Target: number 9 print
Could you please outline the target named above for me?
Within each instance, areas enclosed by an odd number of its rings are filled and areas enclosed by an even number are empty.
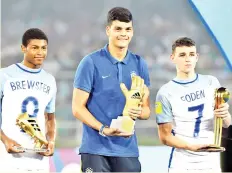
[[[39,111],[39,105],[38,100],[34,97],[31,96],[27,97],[27,98],[23,100],[21,108],[21,113],[24,114],[22,113],[27,113],[27,105],[31,102],[33,103],[34,109],[33,114],[28,116],[31,118],[33,118],[37,117],[37,115]]]

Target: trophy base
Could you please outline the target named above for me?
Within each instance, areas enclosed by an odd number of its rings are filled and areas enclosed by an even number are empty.
[[[39,153],[48,152],[48,149],[36,148],[29,148],[19,147],[15,146],[16,149],[20,151],[26,152]]]
[[[111,123],[110,128],[116,128],[123,132],[128,133],[129,133],[133,134],[134,132],[135,121],[129,117],[127,116],[120,116],[116,119],[113,119]]]
[[[226,150],[224,149],[226,148],[222,147],[212,144],[212,145],[199,149],[197,152],[223,152]]]

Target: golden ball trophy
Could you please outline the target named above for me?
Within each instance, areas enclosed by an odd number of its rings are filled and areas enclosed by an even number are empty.
[[[213,152],[224,152],[225,150],[225,148],[221,146],[222,135],[223,119],[220,117],[216,117],[215,115],[214,120],[214,144],[211,145],[207,147],[201,149],[198,151]],[[225,88],[223,87],[219,87],[221,88],[217,88],[214,93],[215,104],[214,109],[218,109],[221,104],[228,102],[230,95],[229,91]]]

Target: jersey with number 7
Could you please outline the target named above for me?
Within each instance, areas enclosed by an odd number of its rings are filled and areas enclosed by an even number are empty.
[[[173,130],[173,134],[181,139],[193,144],[200,143],[209,144],[213,144],[214,134],[213,126],[214,120],[214,92],[216,88],[221,87],[218,81],[215,77],[207,75],[202,75],[198,74],[195,79],[187,81],[182,81],[175,79],[169,82],[161,87],[157,94],[156,101],[156,120],[158,124],[163,123],[172,123]],[[198,169],[205,169],[208,165],[213,163],[212,160],[217,160],[219,155],[218,153],[201,153],[193,152],[181,149],[177,149],[173,148],[170,156],[169,163],[169,167],[176,168],[181,168],[186,167],[186,169],[193,169],[196,162]]]

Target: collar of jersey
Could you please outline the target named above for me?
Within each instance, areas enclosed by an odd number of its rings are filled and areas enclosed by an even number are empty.
[[[107,58],[113,63],[111,64],[116,64],[121,62],[125,64],[127,64],[129,60],[129,56],[130,52],[128,51],[127,50],[127,54],[123,61],[119,61],[113,57],[111,55],[108,49],[108,44],[106,44],[104,48],[105,51],[107,55]]]
[[[41,68],[37,69],[32,69],[26,66],[21,63],[14,64],[17,66],[17,67],[26,72],[31,73],[37,73],[41,72]]]
[[[195,79],[191,79],[183,80],[173,79],[172,81],[178,84],[189,84],[194,82],[198,79],[198,75],[197,73]]]

